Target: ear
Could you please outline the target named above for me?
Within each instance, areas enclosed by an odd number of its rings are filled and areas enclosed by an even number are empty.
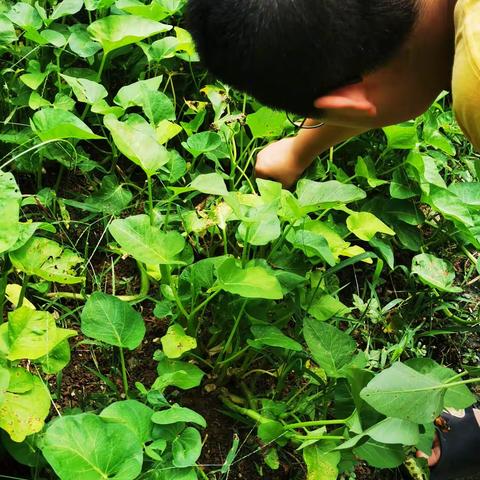
[[[353,114],[356,116],[366,116],[371,117],[375,116],[377,112],[377,107],[368,99],[366,87],[363,82],[360,82],[355,84],[339,88],[326,95],[322,96],[315,100],[314,105],[317,109],[327,111],[335,111],[335,113],[344,113]]]

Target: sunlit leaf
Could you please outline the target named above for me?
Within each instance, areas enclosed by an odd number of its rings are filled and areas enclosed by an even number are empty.
[[[89,25],[88,31],[102,46],[106,55],[114,50],[130,44],[135,43],[157,34],[165,32],[171,29],[171,25],[162,24],[158,22],[134,15],[112,15],[100,19]]]
[[[133,350],[139,346],[145,334],[145,325],[142,316],[131,306],[127,303],[113,296],[98,292],[96,292],[89,297],[81,314],[81,330],[87,336],[99,340],[108,344]]]

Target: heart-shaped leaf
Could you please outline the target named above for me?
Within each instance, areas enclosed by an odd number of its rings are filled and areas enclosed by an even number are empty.
[[[189,423],[194,423],[201,426],[205,428],[206,426],[206,421],[201,415],[190,409],[175,405],[168,409],[156,412],[154,414],[152,417],[152,421],[157,424],[162,425],[168,425],[180,422]]]
[[[120,245],[123,250],[138,260],[148,265],[171,264],[179,264],[184,263],[179,259],[179,255],[185,247],[185,239],[177,232],[163,232],[157,227],[151,225],[149,217],[145,215],[139,215],[123,219],[118,219],[112,222],[109,228],[110,232],[114,238]]]
[[[282,299],[283,295],[281,286],[276,277],[264,268],[259,266],[248,267],[244,269],[238,266],[234,258],[227,258],[221,265],[217,267],[217,274],[220,287],[227,292],[247,298],[261,298],[275,300]]]
[[[195,428],[187,427],[180,435],[173,440],[172,445],[173,463],[176,467],[183,468],[193,466],[200,456],[202,448],[202,441],[200,433]]]
[[[88,31],[103,47],[105,55],[114,50],[130,44],[139,42],[144,39],[163,32],[170,30],[172,26],[134,15],[110,15],[94,22],[88,27]]]
[[[349,335],[333,326],[315,319],[306,318],[304,322],[304,333],[305,339],[314,359],[325,371],[329,377],[338,378],[345,377],[346,375],[343,369],[353,362],[356,346],[355,342]]]
[[[102,139],[103,137],[97,135],[81,120],[71,112],[59,109],[51,108],[45,108],[35,113],[31,119],[32,128],[42,141],[46,141],[58,139],[74,138],[86,140],[95,139]]]
[[[137,437],[142,444],[152,440],[152,423],[151,418],[154,412],[151,408],[135,400],[126,400],[113,403],[107,407],[101,412],[100,417],[108,419],[114,419],[128,427]]]
[[[418,275],[419,278],[424,284],[442,291],[450,292],[454,293],[463,291],[462,289],[454,286],[455,276],[455,271],[452,265],[446,261],[429,254],[421,254],[414,257],[412,264],[412,273]]]
[[[129,159],[136,164],[141,167],[146,174],[151,177],[163,166],[168,163],[169,158],[168,150],[155,139],[155,130],[148,125],[143,125],[139,123],[131,124],[119,121],[112,113],[104,117],[105,126],[110,130],[113,140],[120,151]]]
[[[126,348],[133,350],[139,346],[145,335],[145,325],[142,316],[127,303],[113,296],[99,292],[92,294],[86,303],[81,315],[81,330],[87,336],[114,346]]]
[[[196,339],[185,334],[183,327],[175,323],[174,325],[170,326],[165,336],[161,340],[163,351],[168,358],[180,358],[185,353],[196,348],[197,347],[197,343]]]
[[[49,426],[45,434],[41,447],[43,455],[59,477],[66,480],[80,479],[99,480],[109,479],[114,480],[134,480],[141,472],[143,461],[143,451],[142,444],[126,425],[112,422],[90,413],[65,416],[59,418]]]
[[[74,93],[78,100],[78,101],[83,102],[89,104],[93,104],[106,97],[108,94],[107,90],[100,84],[91,80],[84,78],[78,78],[63,74],[60,76],[71,86]]]
[[[442,411],[444,407],[445,388],[442,382],[427,375],[422,374],[403,364],[398,362],[375,377],[361,392],[361,398],[382,414],[395,418],[399,418],[420,424],[426,424],[432,422]]]

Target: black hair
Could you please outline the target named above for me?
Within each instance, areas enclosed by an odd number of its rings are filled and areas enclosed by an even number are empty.
[[[226,83],[253,96],[266,105],[302,115],[315,115],[313,103],[316,98],[386,64],[399,50],[414,27],[417,16],[417,0],[189,0],[187,11],[187,26],[195,41],[200,57],[205,65],[213,74]]]

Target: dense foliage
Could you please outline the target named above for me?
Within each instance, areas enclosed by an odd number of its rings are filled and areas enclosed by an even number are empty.
[[[254,179],[252,166],[259,149],[274,138],[295,133],[283,113],[270,110],[220,84],[203,72],[181,16],[185,0],[43,0],[0,3],[1,104],[0,161],[0,425],[3,450],[31,469],[31,478],[183,480],[225,478],[241,455],[239,439],[233,436],[222,465],[210,469],[199,465],[206,422],[202,415],[182,405],[182,392],[195,391],[222,403],[225,414],[255,427],[259,446],[258,478],[272,478],[280,466],[302,457],[310,480],[352,478],[360,461],[379,469],[393,469],[405,463],[411,471],[428,477],[423,461],[411,459],[415,447],[428,452],[434,435],[433,421],[445,407],[464,408],[476,401],[467,384],[476,382],[476,355],[464,341],[479,323],[475,285],[479,270],[475,253],[480,247],[480,189],[478,161],[453,119],[446,93],[422,118],[341,144],[318,161],[292,193],[273,181]],[[97,372],[100,396],[76,409],[62,409],[62,374],[80,346],[111,360],[111,376]],[[167,327],[151,362],[157,379],[148,386],[130,374],[128,360],[149,337],[143,313],[152,310],[157,322]],[[453,334],[460,354],[453,359],[441,354]],[[292,467],[289,478],[305,478],[303,471]]]

